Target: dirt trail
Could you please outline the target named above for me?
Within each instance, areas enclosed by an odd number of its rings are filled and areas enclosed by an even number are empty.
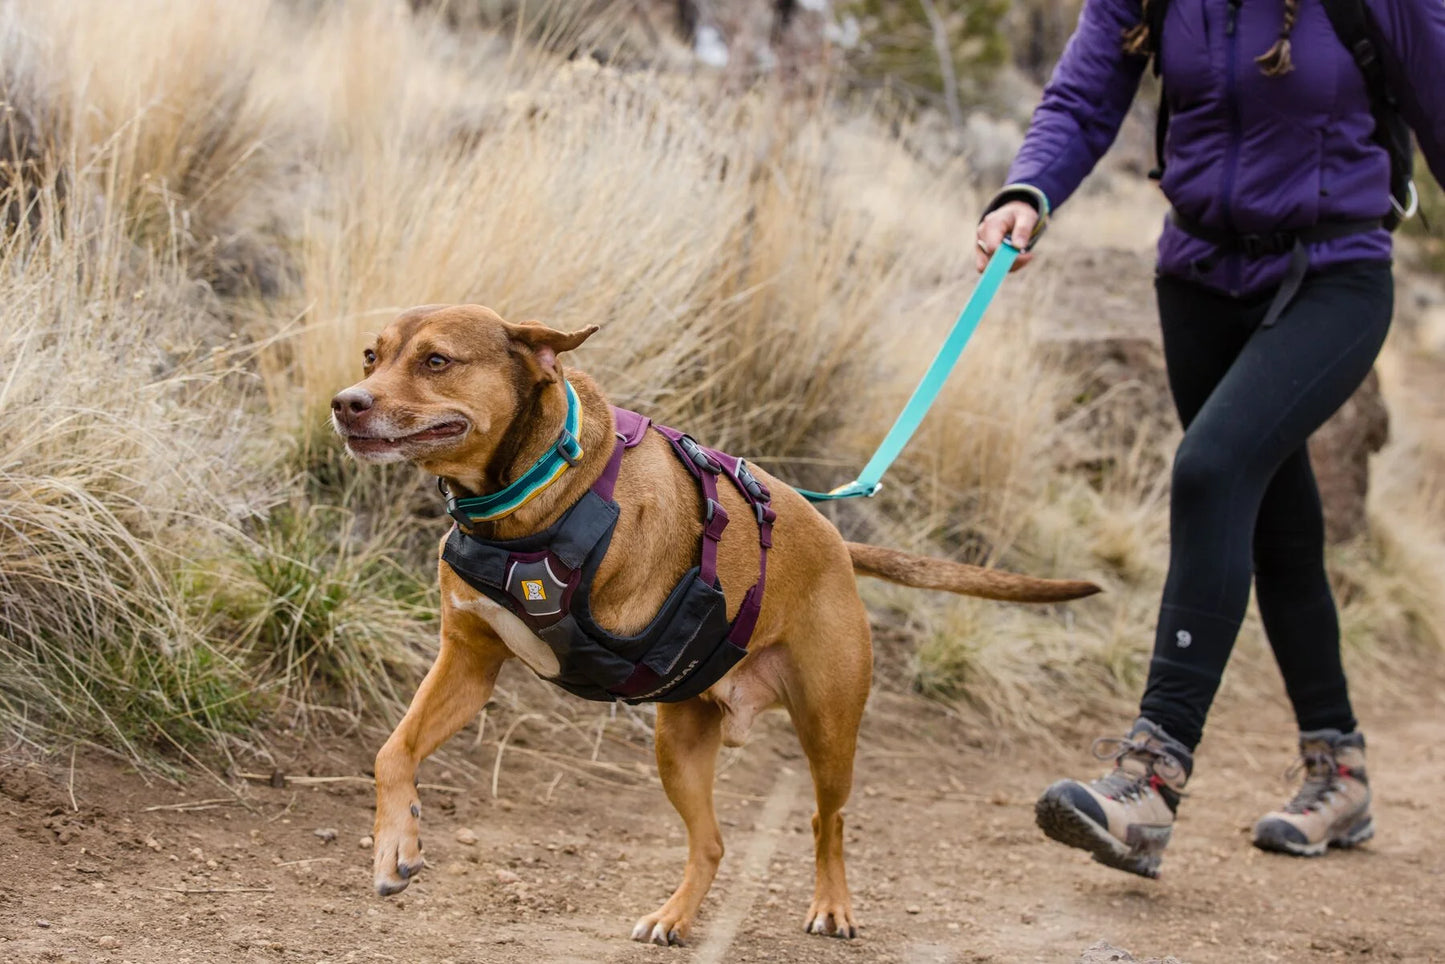
[[[918,699],[884,689],[876,693],[865,726],[849,820],[849,871],[864,936],[851,944],[801,933],[811,885],[809,780],[792,731],[781,715],[765,719],[749,748],[727,752],[718,798],[729,852],[690,948],[661,950],[626,940],[632,921],[666,897],[680,872],[685,850],[680,824],[656,785],[642,741],[605,739],[596,764],[533,743],[508,749],[492,798],[493,748],[455,750],[458,769],[474,762],[482,779],[470,782],[439,764],[428,764],[422,782],[462,784],[463,792],[423,791],[428,870],[402,897],[383,901],[369,891],[369,854],[357,844],[370,828],[370,790],[362,781],[283,789],[249,784],[244,807],[199,780],[184,793],[95,759],[79,760],[70,805],[70,767],[10,766],[0,777],[0,850],[7,873],[0,883],[0,960],[7,962],[227,962],[231,961],[544,962],[1068,962],[1101,937],[1142,957],[1172,954],[1188,962],[1445,961],[1445,857],[1437,804],[1445,795],[1445,723],[1438,697],[1363,707],[1377,797],[1378,839],[1362,850],[1307,862],[1255,852],[1248,844],[1248,824],[1281,799],[1291,728],[1285,707],[1226,705],[1211,724],[1162,881],[1120,875],[1045,840],[1032,824],[1032,799],[1052,778],[1095,771],[1082,750],[1005,745]],[[309,742],[288,772],[363,773],[372,743],[356,739]],[[329,827],[339,838],[328,844],[314,832]],[[475,832],[476,844],[458,842],[463,829]]]

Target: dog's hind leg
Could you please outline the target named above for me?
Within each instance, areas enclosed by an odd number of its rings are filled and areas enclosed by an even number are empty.
[[[679,703],[658,704],[655,739],[659,772],[666,794],[685,822],[688,838],[688,857],[682,883],[662,907],[637,922],[631,934],[633,940],[663,945],[684,943],[699,907],[712,883],[724,851],[722,839],[715,812],[713,795],[716,760],[721,743],[722,710],[716,703],[696,698]]]
[[[479,712],[492,694],[496,677],[509,652],[490,632],[476,632],[463,636],[444,631],[437,659],[422,682],[405,716],[377,755],[375,763],[376,807],[374,830],[374,881],[377,892],[384,897],[400,892],[424,866],[419,835],[420,803],[414,782],[419,763]]]
[[[795,685],[788,688],[787,706],[809,764],[815,788],[817,811],[812,819],[816,869],[815,892],[805,923],[807,932],[846,938],[857,937],[857,927],[852,910],[843,854],[844,832],[843,808],[850,795],[858,731],[871,680],[871,644],[866,614],[860,601],[855,606],[840,607],[822,616],[812,629],[814,640],[809,646],[789,645],[798,671]]]

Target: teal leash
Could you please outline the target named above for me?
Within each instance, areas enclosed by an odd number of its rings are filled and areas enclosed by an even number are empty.
[[[1006,241],[1000,244],[945,341],[904,408],[872,457],[855,480],[826,493],[797,489],[810,502],[823,502],[858,497],[873,497],[880,489],[883,475],[902,452],[942,390],[963,351],[1021,251]]]

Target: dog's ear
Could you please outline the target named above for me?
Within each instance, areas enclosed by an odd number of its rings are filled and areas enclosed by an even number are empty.
[[[557,355],[563,352],[574,350],[599,329],[595,324],[575,332],[563,332],[536,321],[530,321],[517,324],[504,322],[505,329],[513,345],[524,350],[524,354],[535,363],[539,380],[552,381],[557,378]]]

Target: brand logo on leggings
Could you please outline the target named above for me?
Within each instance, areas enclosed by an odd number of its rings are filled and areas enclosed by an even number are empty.
[[[1179,648],[1188,648],[1192,642],[1192,636],[1189,631],[1180,629],[1176,634],[1176,641]]]

